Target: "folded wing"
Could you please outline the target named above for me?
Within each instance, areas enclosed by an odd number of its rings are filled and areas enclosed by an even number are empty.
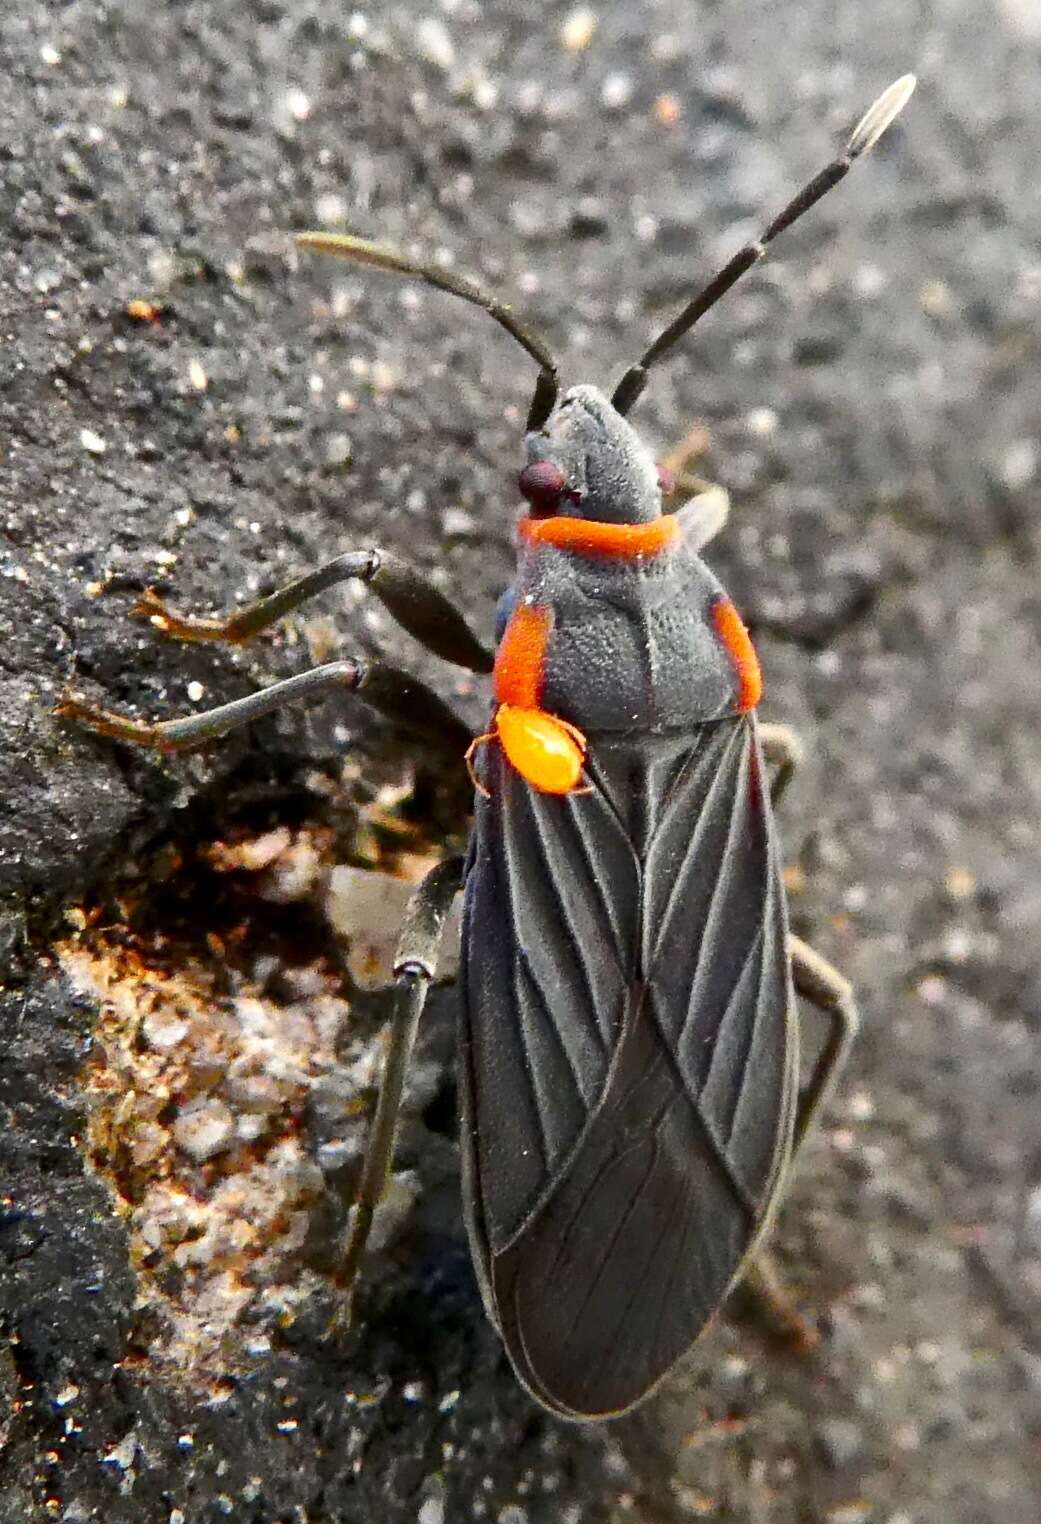
[[[704,728],[697,736],[596,740],[589,767],[592,792],[552,798],[532,791],[489,747],[467,888],[462,1059],[463,1135],[470,1232],[486,1301],[522,1380],[544,1403],[574,1416],[602,1416],[623,1410],[645,1394],[692,1343],[723,1297],[760,1229],[790,1142],[795,1063],[783,893],[754,718],[745,715]]]

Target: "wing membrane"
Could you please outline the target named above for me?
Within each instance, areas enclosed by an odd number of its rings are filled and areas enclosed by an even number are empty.
[[[697,736],[597,740],[590,761],[591,793],[558,798],[533,792],[490,747],[467,887],[462,1060],[465,1162],[471,1237],[486,1300],[520,1376],[542,1401],[566,1413],[592,1416],[621,1411],[645,1394],[691,1344],[721,1300],[763,1223],[790,1140],[795,1061],[783,896],[754,718],[744,716],[704,728]]]

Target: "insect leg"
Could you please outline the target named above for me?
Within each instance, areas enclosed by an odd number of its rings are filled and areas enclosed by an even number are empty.
[[[829,1036],[818,1058],[810,1079],[799,1100],[794,1130],[793,1153],[798,1149],[818,1117],[846,1060],[859,1027],[859,1016],[850,983],[829,963],[798,937],[789,935],[789,949],[795,990],[828,1016],[830,1024]]]
[[[379,712],[453,751],[464,752],[471,739],[469,730],[435,693],[417,679],[388,666],[343,660],[324,664],[236,700],[197,714],[161,722],[145,722],[86,702],[70,694],[57,707],[56,714],[73,719],[99,733],[143,747],[166,752],[187,750],[204,744],[289,704],[337,691],[355,692]]]
[[[673,479],[676,491],[690,490],[687,484],[690,480],[688,468],[708,451],[710,439],[709,430],[701,423],[695,423],[684,438],[658,461],[659,469]]]
[[[776,806],[798,767],[803,763],[805,752],[803,744],[795,731],[784,724],[760,722],[759,735],[767,762],[776,766],[777,770],[771,783],[771,804]]]
[[[830,1034],[797,1105],[792,1152],[793,1158],[825,1105],[855,1037],[860,1022],[850,984],[839,972],[797,936],[789,935],[789,949],[795,990],[828,1016],[831,1023]],[[803,1317],[768,1252],[760,1249],[744,1268],[741,1284],[767,1312],[772,1323],[795,1348],[809,1352],[819,1343],[819,1335],[810,1322]]]
[[[663,475],[663,493],[671,498],[683,492],[689,499],[676,511],[685,541],[694,551],[699,551],[723,529],[729,514],[729,496],[721,486],[690,472],[687,468],[707,450],[709,441],[708,430],[698,423],[680,444],[664,456],[659,463],[659,470]]]
[[[741,1282],[742,1288],[766,1313],[770,1324],[792,1349],[801,1353],[809,1353],[819,1345],[820,1337],[818,1330],[800,1311],[795,1298],[788,1288],[769,1251],[761,1248],[748,1263],[743,1272]]]
[[[697,553],[724,528],[729,515],[729,496],[721,486],[694,477],[689,483],[696,493],[680,507],[676,514],[685,543]]]
[[[335,1282],[345,1290],[345,1302],[336,1319],[338,1327],[349,1327],[353,1289],[376,1209],[384,1193],[393,1158],[396,1131],[406,1073],[430,983],[434,979],[438,949],[444,922],[463,880],[463,858],[457,856],[440,862],[424,879],[411,898],[397,946],[394,967],[396,995],[392,1029],[374,1120],[368,1141],[349,1236]]]
[[[280,589],[228,615],[212,619],[180,615],[149,589],[133,607],[132,612],[146,617],[166,635],[182,641],[243,643],[313,596],[341,582],[359,580],[369,585],[399,625],[435,654],[456,665],[481,673],[491,672],[494,659],[474,635],[457,609],[441,592],[400,559],[379,548],[344,553]]]

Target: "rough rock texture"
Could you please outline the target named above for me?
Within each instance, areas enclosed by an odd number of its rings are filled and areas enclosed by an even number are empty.
[[[351,8],[329,0],[141,6],[136,0],[7,0],[0,19],[0,948],[7,967],[0,1074],[0,1515],[6,1521],[241,1521],[725,1519],[888,1524],[1037,1524],[1041,1414],[1041,1065],[1038,467],[1041,206],[1036,195],[1041,27],[1031,0],[643,2],[578,8],[464,0]],[[322,222],[454,256],[535,316],[577,379],[609,378],[699,280],[822,159],[876,90],[910,67],[923,81],[901,127],[718,310],[651,384],[638,421],[662,450],[701,417],[713,434],[709,470],[731,490],[734,519],[712,556],[756,632],[768,683],[764,713],[798,723],[814,753],[785,810],[795,924],[856,979],[866,1019],[862,1042],[779,1223],[781,1260],[828,1336],[804,1361],[774,1349],[754,1321],[724,1321],[640,1418],[593,1434],[547,1421],[517,1389],[478,1308],[453,1194],[447,996],[421,1056],[405,1150],[423,1204],[390,1243],[354,1342],[322,1342],[332,1305],[315,1220],[354,1099],[368,1087],[378,1000],[354,999],[344,1092],[327,1066],[338,1017],[321,913],[305,909],[333,854],[379,865],[335,758],[383,732],[347,703],[268,722],[197,759],[158,763],[77,733],[48,714],[66,682],[146,714],[223,701],[335,649],[383,646],[480,719],[480,701],[364,604],[336,596],[275,639],[236,653],[172,646],[123,616],[134,594],[153,582],[200,611],[272,586],[339,549],[382,541],[432,571],[486,630],[509,569],[518,434],[532,374],[481,314],[388,277],[289,259],[271,233]],[[192,1219],[282,1148],[293,1180],[261,1246],[249,1195],[216,1226]],[[282,828],[297,833],[261,865],[193,856],[192,842],[253,843]],[[198,1011],[239,1003],[251,1040],[197,1026]],[[199,1037],[184,1070],[133,1065],[180,1043],[182,1026]],[[184,1208],[179,1228],[152,1208],[157,1181]],[[102,1000],[88,957],[123,981]]]

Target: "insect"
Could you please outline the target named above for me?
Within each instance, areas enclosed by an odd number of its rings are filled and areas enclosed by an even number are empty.
[[[523,1385],[548,1409],[573,1419],[609,1419],[643,1401],[693,1343],[752,1261],[773,1216],[792,1158],[820,1111],[858,1025],[848,982],[789,932],[772,812],[799,757],[796,739],[785,728],[758,723],[759,665],[740,617],[699,553],[723,521],[719,493],[700,492],[674,514],[663,511],[663,475],[627,420],[653,366],[766,251],[771,242],[845,175],[905,106],[916,81],[905,75],[874,101],[839,155],[691,300],[607,395],[584,384],[561,393],[551,352],[506,306],[466,280],[348,235],[302,233],[299,245],[424,280],[486,310],[539,365],[524,441],[517,575],[501,609],[496,654],[487,650],[451,603],[396,557],[380,549],[350,551],[224,619],[180,616],[149,592],[137,609],[177,640],[245,641],[321,590],[354,578],[367,584],[401,626],[446,661],[495,678],[490,729],[475,740],[431,689],[383,664],[337,659],[201,715],[148,724],[69,696],[60,710],[99,732],[158,750],[197,746],[288,703],[346,689],[410,728],[436,730],[465,752],[477,791],[468,856],[441,861],[414,894],[397,950],[394,1028],[340,1275],[347,1307],[391,1164],[403,1084],[448,908],[464,889],[459,1060],[464,1200],[470,1243],[485,1305]],[[828,1014],[829,1036],[800,1094],[796,991]]]

